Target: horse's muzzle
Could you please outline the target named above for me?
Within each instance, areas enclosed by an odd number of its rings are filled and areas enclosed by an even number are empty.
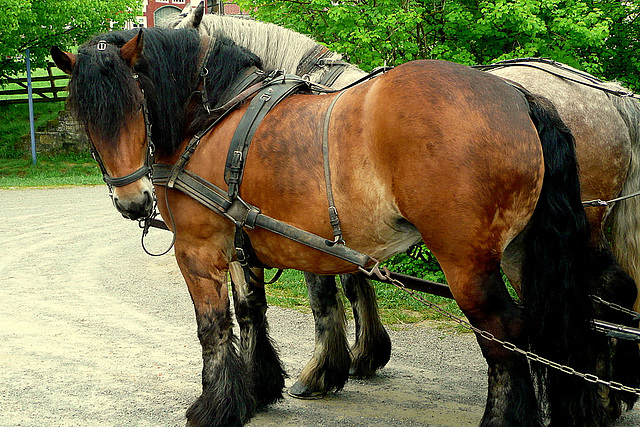
[[[114,206],[122,215],[125,218],[133,220],[137,220],[151,216],[154,209],[154,202],[152,192],[146,189],[134,197],[130,197],[126,198],[120,197],[114,194],[113,199]]]

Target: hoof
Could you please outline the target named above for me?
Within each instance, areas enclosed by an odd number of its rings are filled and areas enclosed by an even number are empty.
[[[292,387],[288,389],[288,394],[292,397],[299,399],[308,400],[314,400],[321,399],[326,396],[327,392],[325,391],[312,390],[299,381],[297,381]]]
[[[376,371],[374,369],[373,371],[369,370],[362,370],[355,367],[351,367],[349,372],[349,376],[352,378],[361,379],[369,378],[375,375]]]

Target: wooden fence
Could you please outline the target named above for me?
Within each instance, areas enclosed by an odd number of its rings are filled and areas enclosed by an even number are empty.
[[[32,90],[34,103],[62,101],[66,99],[67,84],[69,77],[66,75],[53,75],[53,71],[54,63],[49,63],[47,70],[48,76],[38,77],[32,77]],[[23,78],[9,78],[7,83],[19,86],[19,89],[14,89],[0,90],[0,105],[24,103],[28,103],[28,94],[27,77]],[[56,82],[61,82],[57,87]]]

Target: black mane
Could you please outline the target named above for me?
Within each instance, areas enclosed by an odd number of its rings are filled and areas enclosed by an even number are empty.
[[[144,29],[143,52],[132,70],[121,57],[119,49],[136,35],[139,30],[113,32],[98,36],[86,43],[79,49],[77,62],[69,87],[69,105],[84,126],[99,134],[106,141],[115,144],[119,132],[128,116],[140,108],[142,100],[133,73],[138,73],[140,86],[144,91],[150,113],[153,141],[159,153],[166,155],[173,153],[189,133],[209,119],[197,93],[202,82],[200,75],[200,38],[195,30],[176,30],[157,28]],[[207,91],[211,104],[215,105],[240,71],[247,67],[261,65],[259,58],[236,45],[227,38],[215,38],[207,63],[208,75],[206,79]],[[107,42],[106,50],[100,51],[96,46],[103,40]],[[190,102],[196,94],[194,102]]]

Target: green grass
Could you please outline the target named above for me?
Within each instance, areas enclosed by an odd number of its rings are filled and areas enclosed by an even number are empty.
[[[0,188],[30,187],[75,185],[93,185],[102,183],[102,178],[96,163],[88,156],[75,156],[67,155],[63,156],[38,158],[38,163],[34,166],[31,159],[0,159]]]
[[[446,317],[412,298],[408,293],[389,284],[374,281],[381,318],[384,324],[398,326],[420,322],[427,320],[448,321]],[[305,312],[310,312],[307,290],[302,273],[294,270],[287,270],[276,283],[267,286],[267,300],[269,304],[283,307],[296,309]],[[419,294],[426,300],[436,304],[450,313],[462,318],[462,313],[454,300],[427,294]],[[351,308],[347,299],[342,294],[342,300],[347,312],[348,317],[352,319]],[[276,270],[267,271],[266,281],[274,274]],[[467,328],[457,328],[461,331],[467,331]]]
[[[32,69],[32,78],[41,77],[48,77],[48,73],[47,69],[38,68],[40,69]],[[32,81],[32,88],[50,88],[52,84],[48,81]],[[0,90],[9,90],[24,89],[24,87],[16,83],[8,83],[3,86],[0,86]],[[24,99],[28,95],[20,94],[18,95],[3,95],[3,98],[8,99]],[[64,88],[67,84],[68,80],[60,79],[55,81],[56,88]],[[65,76],[65,73],[54,66],[52,69],[52,75],[57,76]],[[59,97],[65,97],[68,93],[65,91],[61,91],[57,93]],[[19,78],[25,78],[27,77],[26,73],[12,77]],[[33,94],[34,100],[41,97],[35,94]],[[52,93],[47,93],[48,98],[52,96]]]

